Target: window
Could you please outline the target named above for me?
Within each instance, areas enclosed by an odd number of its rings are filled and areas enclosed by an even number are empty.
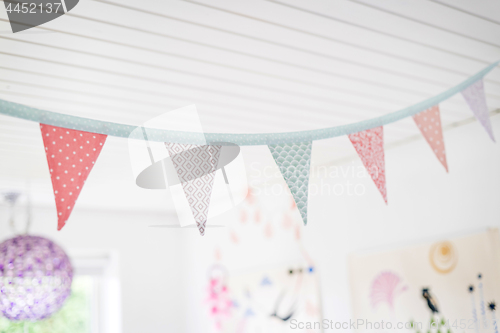
[[[117,254],[111,251],[69,250],[68,253],[74,269],[74,276],[72,286],[72,292],[61,309],[50,318],[36,322],[15,322],[0,316],[0,333],[121,333],[120,298],[119,281],[117,277]]]
[[[92,333],[91,329],[92,303],[94,278],[90,276],[75,276],[72,285],[72,292],[61,309],[50,318],[36,322],[16,322],[10,321],[4,317],[0,318],[0,333],[65,333],[69,332],[76,333]]]

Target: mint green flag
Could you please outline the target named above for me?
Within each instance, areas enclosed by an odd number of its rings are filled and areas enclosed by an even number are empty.
[[[269,149],[285,180],[292,194],[303,220],[304,224],[307,224],[308,185],[309,183],[310,166],[312,147],[312,141],[307,141],[291,144],[286,143],[274,145],[268,145]]]

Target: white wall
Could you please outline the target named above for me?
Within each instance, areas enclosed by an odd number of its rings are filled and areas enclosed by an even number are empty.
[[[311,193],[309,205],[309,221],[306,227],[301,228],[304,246],[315,262],[320,275],[324,317],[333,320],[348,320],[350,315],[349,286],[347,268],[347,257],[350,252],[374,248],[384,248],[475,231],[482,228],[500,227],[500,145],[492,143],[478,122],[444,132],[450,174],[446,173],[423,138],[405,145],[386,150],[386,171],[389,205],[385,205],[381,196],[369,177],[357,177],[361,162],[356,158],[340,166],[330,166],[329,171],[338,171],[338,177],[316,177],[311,180],[310,191],[315,185],[331,185],[342,184],[345,190],[343,195]],[[191,290],[187,308],[196,313],[187,323],[190,332],[207,332],[212,323],[207,317],[207,309],[202,306],[206,280],[206,270],[215,261],[214,250],[217,246],[222,249],[222,262],[231,270],[291,262],[302,258],[290,232],[279,228],[280,219],[273,216],[266,217],[276,226],[275,231],[283,233],[271,241],[264,239],[257,226],[241,225],[237,217],[231,216],[232,228],[214,233],[211,229],[203,239],[194,233],[187,235],[187,242],[191,248],[190,265],[193,274],[189,275]],[[256,181],[250,161],[258,161],[260,167],[273,161],[264,148],[244,148],[244,153],[253,158],[247,159],[250,182]],[[280,196],[261,197],[261,205],[266,206],[276,204],[275,209],[286,210],[287,193]],[[231,229],[239,232],[246,239],[236,246],[228,243],[228,233]],[[336,145],[356,153],[346,137],[336,139]],[[359,193],[363,187],[366,191],[363,195],[347,195],[347,183],[353,188],[356,184]],[[492,120],[496,137],[500,139],[500,117],[496,116]],[[293,219],[301,221],[297,211]],[[284,184],[275,180],[269,184]],[[337,186],[336,190],[339,194],[341,187]],[[334,159],[335,154],[333,150],[330,153]]]
[[[321,268],[325,318],[346,319],[350,309],[347,270],[347,254],[353,251],[390,246],[396,246],[469,232],[484,228],[500,226],[500,145],[491,141],[482,127],[476,122],[444,132],[449,170],[447,174],[434,155],[424,139],[386,151],[386,173],[389,205],[385,206],[380,194],[368,178],[357,179],[350,177],[344,180],[366,185],[366,195],[354,197],[317,196],[310,201],[310,222],[304,235],[307,246]],[[500,116],[492,117],[492,124],[496,138],[500,138]]]
[[[480,124],[476,122],[444,133],[450,173],[446,173],[423,139],[386,151],[387,181],[389,205],[385,205],[371,180],[366,177],[341,176],[322,180],[327,184],[359,184],[365,187],[366,193],[360,196],[311,194],[309,206],[309,225],[301,229],[305,247],[316,263],[320,275],[325,319],[348,319],[350,306],[346,263],[348,253],[362,249],[405,243],[493,226],[500,226],[500,145],[491,143]],[[200,237],[195,229],[148,228],[148,225],[165,223],[176,218],[166,213],[148,213],[135,210],[121,211],[94,210],[76,207],[69,223],[60,233],[56,231],[55,211],[52,207],[35,209],[32,233],[46,235],[68,249],[115,249],[119,253],[122,296],[123,333],[148,332],[210,332],[213,327],[204,302],[207,269],[215,260],[215,248],[220,248],[222,255],[222,262],[232,270],[265,265],[292,262],[303,258],[290,231],[280,232],[280,212],[287,209],[288,195],[277,196],[260,197],[261,204],[275,213],[271,216],[263,216],[263,221],[275,225],[275,237],[270,241],[262,237],[262,225],[239,225],[237,211],[230,212],[218,218],[229,224],[229,228],[209,229],[204,237]],[[251,177],[254,171],[250,161],[260,161],[260,167],[273,162],[265,147],[251,147],[243,150]],[[228,232],[235,229],[243,238],[238,246],[230,245]],[[500,138],[500,116],[492,117],[496,138]],[[343,165],[344,172],[360,166],[360,160],[356,159]],[[6,223],[0,223],[0,232],[4,238],[12,235]],[[340,145],[350,146],[346,137],[336,139]],[[311,184],[319,184],[322,179],[312,178]],[[0,218],[6,220],[6,211],[2,208]],[[293,216],[296,222],[300,218],[296,211]],[[279,179],[273,183],[282,184]]]
[[[124,333],[147,332],[184,332],[184,314],[182,310],[183,294],[184,267],[179,255],[183,242],[185,230],[161,230],[147,227],[151,224],[165,223],[165,216],[136,212],[125,213],[106,211],[90,211],[76,207],[70,221],[60,232],[56,231],[56,213],[54,209],[41,208],[34,210],[33,226],[29,233],[48,237],[70,251],[91,249],[116,250],[119,255],[119,275],[121,287],[122,313],[122,327]],[[0,223],[1,238],[13,236],[6,223]],[[1,221],[6,221],[5,209],[0,215]]]

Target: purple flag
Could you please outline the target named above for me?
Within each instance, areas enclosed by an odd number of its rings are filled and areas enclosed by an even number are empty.
[[[483,80],[481,79],[461,92],[470,108],[479,122],[480,122],[487,132],[492,140],[495,141],[493,134],[487,106],[485,97]]]

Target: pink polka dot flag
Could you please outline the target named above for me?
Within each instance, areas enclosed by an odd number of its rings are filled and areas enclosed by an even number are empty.
[[[74,130],[42,124],[39,125],[41,130],[55,197],[58,217],[58,230],[62,229],[69,217],[86,180],[96,161],[106,140],[107,135],[93,133]]]
[[[385,162],[383,140],[383,127],[382,126],[349,135],[348,136],[369,174],[382,195],[385,202],[387,203],[387,195],[385,175]]]
[[[437,105],[433,107],[417,114],[413,116],[413,118],[418,127],[436,156],[448,173],[448,168],[447,164],[445,148],[443,138],[442,127],[441,123],[439,106]]]

